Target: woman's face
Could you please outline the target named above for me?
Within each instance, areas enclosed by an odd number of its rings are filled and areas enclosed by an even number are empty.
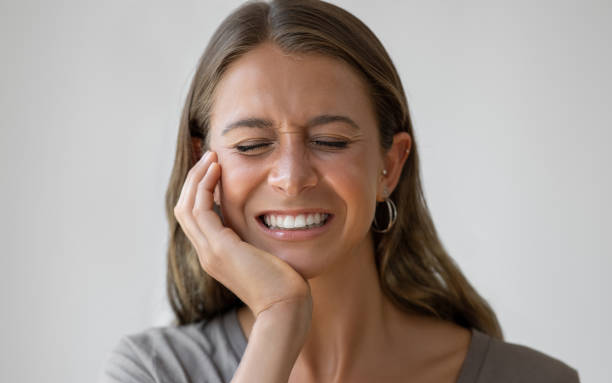
[[[382,181],[383,157],[381,153],[374,111],[364,83],[348,64],[331,58],[317,55],[287,55],[270,42],[255,48],[233,63],[224,74],[216,89],[210,122],[210,150],[217,152],[222,174],[217,196],[222,208],[225,224],[235,230],[243,240],[286,261],[306,278],[311,278],[339,265],[356,250],[371,249],[370,229],[377,199],[382,197]]]

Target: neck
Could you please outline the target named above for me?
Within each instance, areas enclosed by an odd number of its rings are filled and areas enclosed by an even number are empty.
[[[296,366],[316,381],[330,380],[341,381],[345,380],[348,371],[354,371],[357,366],[364,366],[366,361],[371,359],[372,350],[384,351],[384,345],[389,341],[391,304],[384,296],[380,287],[374,257],[373,240],[368,236],[359,248],[349,252],[342,258],[346,260],[322,275],[309,280],[313,299],[313,316],[308,337],[296,362]]]
[[[292,371],[292,376],[298,376],[297,381],[351,381],[351,376],[359,375],[359,370],[376,369],[376,356],[383,356],[387,354],[390,346],[398,342],[391,334],[397,334],[402,315],[382,293],[375,263],[373,242],[369,235],[360,246],[344,254],[343,261],[323,274],[309,280],[313,301],[313,312],[309,333]],[[251,311],[245,307],[238,313],[245,335],[249,337],[254,321]]]

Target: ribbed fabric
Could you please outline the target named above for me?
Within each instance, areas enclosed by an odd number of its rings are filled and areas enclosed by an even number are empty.
[[[478,330],[472,329],[472,340],[457,383],[487,383],[491,382],[500,383],[578,383],[579,379],[577,371],[559,360],[526,346],[505,342],[492,338]]]
[[[219,383],[230,381],[246,348],[247,342],[238,322],[236,309],[210,320],[183,326],[173,326],[153,328],[141,333],[123,337],[112,352],[99,379],[99,383],[151,383],[155,382],[190,383],[202,382]]]
[[[203,382],[216,383],[229,382],[233,375],[247,346],[247,340],[239,324],[236,308],[225,314],[206,321],[188,325],[153,328],[141,333],[123,337],[109,357],[99,379],[99,383],[151,383],[155,382],[190,383]],[[558,360],[530,348],[493,339],[478,330],[472,329],[472,337],[466,358],[461,369],[457,383],[579,383],[577,371]]]

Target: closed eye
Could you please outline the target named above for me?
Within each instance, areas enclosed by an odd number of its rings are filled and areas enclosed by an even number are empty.
[[[269,141],[253,141],[245,143],[239,144],[233,147],[240,153],[251,155],[254,155],[265,152],[273,143]],[[350,141],[333,139],[329,140],[315,139],[317,140],[310,140],[313,145],[325,150],[338,150],[346,148],[349,144]]]
[[[240,152],[244,153],[249,152],[268,147],[272,143],[268,142],[258,142],[248,145],[236,145],[235,148]]]
[[[338,149],[346,148],[348,145],[348,141],[334,140],[313,140],[312,142],[316,145],[323,146],[331,148]]]

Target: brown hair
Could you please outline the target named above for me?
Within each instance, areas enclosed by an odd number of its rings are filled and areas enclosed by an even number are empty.
[[[227,67],[240,56],[265,41],[271,41],[288,53],[314,53],[326,55],[346,62],[362,75],[368,85],[376,114],[382,150],[390,148],[394,134],[405,130],[412,136],[412,146],[398,185],[390,197],[396,203],[399,214],[396,224],[385,234],[372,233],[376,246],[376,263],[383,291],[395,305],[407,312],[418,313],[450,321],[467,328],[475,328],[496,338],[503,339],[502,331],[495,314],[487,303],[474,289],[444,248],[437,234],[423,194],[419,171],[419,158],[406,98],[397,71],[382,44],[366,25],[347,11],[323,1],[306,0],[278,1],[269,2],[250,2],[240,7],[227,17],[217,29],[200,59],[187,98],[180,122],[175,162],[166,195],[166,210],[170,233],[168,252],[167,293],[178,324],[186,324],[216,315],[236,306],[244,305],[234,294],[203,271],[193,248],[175,218],[173,212],[188,171],[198,159],[198,153],[192,148],[193,139],[206,140],[208,134],[209,116],[215,88]]]

